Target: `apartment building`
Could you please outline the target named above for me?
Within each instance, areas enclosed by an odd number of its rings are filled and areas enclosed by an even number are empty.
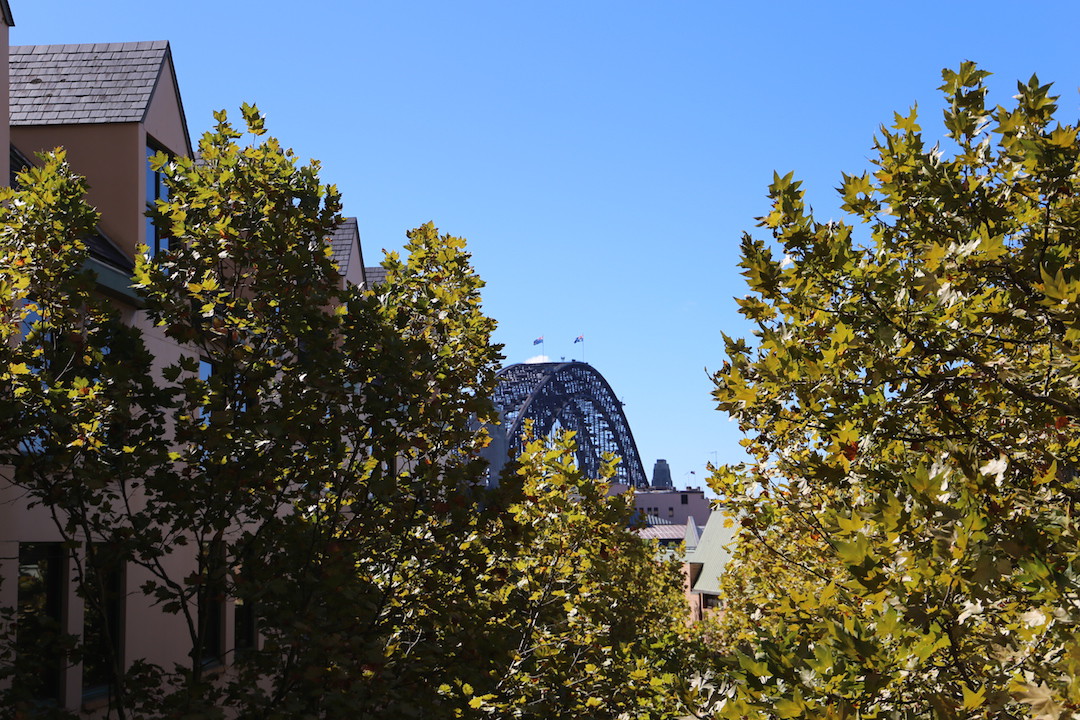
[[[89,269],[96,274],[98,291],[118,309],[127,323],[139,327],[159,367],[177,361],[185,348],[147,320],[130,285],[137,248],[144,243],[152,254],[168,247],[169,239],[148,220],[146,212],[166,190],[160,172],[153,171],[147,159],[160,151],[173,156],[191,156],[192,146],[170,47],[166,41],[50,46],[9,47],[9,30],[14,24],[8,0],[0,0],[0,132],[11,153],[0,153],[0,178],[5,180],[40,153],[62,145],[72,167],[89,181],[88,201],[100,211],[99,231],[89,239]],[[42,701],[70,709],[99,710],[108,702],[109,668],[103,667],[93,645],[107,634],[126,666],[139,659],[166,667],[188,660],[187,630],[180,615],[162,613],[139,588],[149,579],[136,568],[120,568],[108,581],[114,588],[105,620],[93,620],[74,589],[73,568],[60,534],[45,507],[30,507],[18,489],[0,482],[0,608],[15,608],[19,644],[50,642],[45,627],[85,639],[89,651],[84,662],[68,665],[58,660],[33,678]],[[243,608],[227,599],[204,611],[213,615],[209,624],[215,637],[205,661],[226,664],[233,648],[256,641]],[[363,284],[365,277],[357,220],[349,217],[329,239],[344,283]],[[167,561],[179,567],[196,562],[193,548],[177,548]],[[113,623],[105,634],[99,622]]]

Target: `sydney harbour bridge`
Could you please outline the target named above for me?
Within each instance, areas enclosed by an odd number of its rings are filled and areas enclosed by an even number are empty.
[[[516,456],[524,444],[523,432],[526,421],[531,419],[534,433],[537,437],[549,436],[561,428],[576,432],[578,468],[587,476],[598,477],[602,454],[611,453],[621,458],[613,481],[637,487],[647,487],[648,481],[631,431],[620,402],[603,376],[586,362],[572,362],[513,364],[498,372],[498,383],[493,399],[501,419],[501,425],[487,428],[493,439],[487,454],[491,467],[491,476],[496,483],[500,471],[510,457]]]

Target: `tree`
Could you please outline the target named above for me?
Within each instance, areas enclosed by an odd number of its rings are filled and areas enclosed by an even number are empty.
[[[497,512],[483,542],[485,568],[478,574],[477,611],[487,619],[483,635],[491,661],[482,674],[443,685],[442,692],[466,699],[474,717],[539,718],[566,717],[613,718],[672,718],[685,714],[674,690],[685,667],[681,639],[687,613],[679,558],[659,555],[656,545],[642,541],[630,527],[634,510],[632,494],[609,495],[616,459],[609,456],[599,478],[585,477],[575,465],[576,444],[570,432],[552,438],[530,439],[519,458],[512,476],[504,476],[507,512]]]
[[[739,301],[742,313],[757,324],[756,343],[726,338],[729,361],[715,377],[718,405],[739,421],[756,464],[718,469],[712,485],[743,518],[740,544],[729,580],[727,658],[713,658],[724,700],[713,709],[718,716],[785,717],[1058,717],[1080,708],[1076,512],[1080,398],[1077,298],[1080,294],[1080,189],[1078,128],[1055,121],[1056,99],[1036,77],[1020,84],[1012,107],[986,107],[985,72],[968,63],[944,72],[946,147],[926,145],[914,110],[879,133],[873,172],[843,176],[840,194],[851,222],[816,222],[792,176],[776,177],[770,189],[773,210],[760,221],[773,234],[771,243],[744,236],[741,263],[752,294]],[[788,596],[770,595],[767,578],[778,573],[791,579]],[[752,626],[736,619],[756,606],[761,616]]]
[[[110,685],[108,714],[120,718],[438,717],[672,716],[682,612],[679,571],[628,530],[630,502],[607,494],[605,479],[584,478],[573,466],[571,440],[532,445],[498,494],[485,493],[482,422],[494,420],[490,401],[499,354],[463,240],[426,225],[409,232],[405,256],[387,255],[385,282],[376,288],[344,287],[326,241],[340,220],[338,193],[266,133],[260,112],[245,105],[243,133],[221,113],[199,144],[199,161],[157,155],[151,165],[165,176],[169,197],[158,202],[152,218],[170,239],[169,251],[137,257],[133,285],[153,332],[124,321],[82,269],[97,216],[83,201],[85,187],[58,152],[23,174],[0,208],[0,468],[11,468],[2,479],[48,512],[65,543],[87,611],[84,634],[33,647],[6,639],[0,649],[11,684],[0,696],[8,714],[67,714],[35,704],[33,679],[64,656]],[[159,610],[163,635],[183,635],[187,657],[172,665],[122,657],[113,613],[120,569],[139,582],[126,601]],[[239,602],[236,624],[259,634],[226,658],[219,631],[226,598]],[[148,351],[162,334],[179,344],[176,358]]]
[[[92,277],[80,271],[96,217],[81,198],[85,189],[58,154],[24,176],[3,210],[4,262],[0,463],[14,467],[8,480],[50,511],[78,566],[79,591],[106,637],[94,646],[88,632],[73,658],[102,657],[102,672],[112,684],[110,708],[119,717],[198,713],[217,718],[230,708],[250,717],[336,712],[418,714],[426,699],[440,697],[420,675],[426,657],[444,656],[422,611],[435,609],[449,574],[428,571],[455,562],[461,538],[476,524],[466,511],[435,511],[442,502],[468,493],[483,474],[473,417],[485,418],[499,350],[488,341],[494,324],[480,313],[479,286],[461,242],[427,225],[410,233],[409,259],[387,258],[387,283],[378,290],[342,286],[325,240],[340,220],[338,193],[265,133],[258,110],[244,107],[249,145],[222,114],[200,143],[200,160],[155,158],[170,187],[169,199],[158,203],[155,220],[172,239],[169,253],[137,258],[135,284],[150,320],[184,347],[182,356],[163,365],[147,351],[142,334],[96,296]],[[173,667],[120,662],[106,617],[108,568],[122,566],[140,575],[142,593],[189,636],[189,661]],[[244,601],[263,639],[223,678],[207,672],[221,656],[215,617],[227,596]],[[26,683],[15,682],[8,707],[18,707]]]

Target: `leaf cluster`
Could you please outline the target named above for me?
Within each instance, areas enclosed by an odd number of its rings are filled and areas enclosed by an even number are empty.
[[[1012,107],[986,107],[985,72],[966,62],[943,73],[950,154],[924,140],[915,109],[878,133],[872,172],[843,177],[839,192],[851,222],[817,222],[793,176],[776,176],[770,190],[773,210],[761,219],[772,240],[743,237],[741,266],[752,293],[740,302],[742,313],[757,325],[755,342],[726,338],[728,361],[714,377],[717,405],[738,421],[755,464],[717,469],[712,484],[743,524],[737,557],[726,583],[729,607],[721,645],[732,651],[716,670],[726,681],[722,716],[1058,717],[1079,707],[1075,625],[1078,608],[1075,510],[1080,440],[1075,428],[1080,402],[1080,318],[1077,314],[1080,157],[1076,126],[1055,122],[1056,99],[1036,77],[1020,84]],[[775,577],[791,583],[789,596],[780,595]]]

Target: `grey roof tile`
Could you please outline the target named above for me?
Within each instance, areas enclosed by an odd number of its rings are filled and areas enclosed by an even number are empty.
[[[370,266],[365,268],[365,278],[366,276],[368,286],[373,288],[385,282],[387,271],[381,266]]]
[[[13,125],[141,122],[169,50],[167,41],[133,43],[102,43],[79,45],[57,45],[13,46],[10,53],[11,121]]]
[[[343,218],[341,223],[336,227],[329,241],[333,250],[333,260],[338,266],[340,275],[347,275],[352,254],[352,248],[359,245],[359,234],[357,218],[353,217]]]

